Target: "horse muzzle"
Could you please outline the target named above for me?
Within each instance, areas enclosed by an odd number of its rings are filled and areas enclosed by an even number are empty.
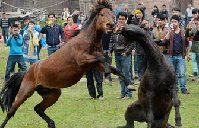
[[[106,31],[108,32],[112,32],[114,30],[115,24],[113,23],[107,23],[106,26]]]

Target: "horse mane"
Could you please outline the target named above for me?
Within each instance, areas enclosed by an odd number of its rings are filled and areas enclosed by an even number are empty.
[[[100,12],[103,8],[107,8],[111,10],[112,12],[112,7],[111,3],[105,0],[100,2],[99,0],[96,4],[97,5],[93,5],[95,6],[90,10],[88,18],[87,18],[82,26],[82,30],[83,30],[88,27],[95,18]]]

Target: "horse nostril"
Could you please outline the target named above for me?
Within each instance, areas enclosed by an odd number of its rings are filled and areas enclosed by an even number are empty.
[[[113,23],[109,25],[112,27],[110,28],[114,28],[115,24]]]
[[[106,27],[111,29],[116,25],[112,23],[108,23],[107,22]]]

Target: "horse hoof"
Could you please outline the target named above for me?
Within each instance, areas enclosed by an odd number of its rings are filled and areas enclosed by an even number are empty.
[[[55,128],[55,124],[53,122],[48,124],[48,128]]]

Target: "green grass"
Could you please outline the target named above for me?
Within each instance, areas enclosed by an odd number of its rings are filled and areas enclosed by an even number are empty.
[[[119,96],[120,92],[119,82],[115,79],[112,87],[104,83],[103,85],[104,91],[104,101],[92,100],[88,99],[89,97],[85,82],[80,82],[72,87],[68,88],[62,90],[62,94],[57,103],[48,109],[47,109],[46,113],[55,121],[57,128],[115,128],[116,126],[125,125],[124,113],[128,105],[137,99],[137,92],[133,93],[133,98],[128,100],[120,100],[115,98]],[[46,128],[47,126],[46,122],[41,119],[34,111],[33,107],[42,100],[40,96],[36,92],[32,97],[27,100],[18,110],[15,115],[8,123],[5,128]],[[189,91],[192,94],[188,95],[183,95],[179,93],[179,96],[181,100],[181,107],[180,109],[182,117],[183,128],[199,128],[199,84],[192,82],[188,82]],[[0,43],[0,82],[2,86],[5,71],[7,56],[7,49]],[[147,124],[143,123],[135,122],[135,128],[145,128]],[[174,125],[174,112],[172,109],[169,122]],[[5,119],[6,114],[0,111],[0,123]],[[189,73],[191,70],[190,61],[187,66]],[[44,59],[47,52],[43,50],[42,54]]]

